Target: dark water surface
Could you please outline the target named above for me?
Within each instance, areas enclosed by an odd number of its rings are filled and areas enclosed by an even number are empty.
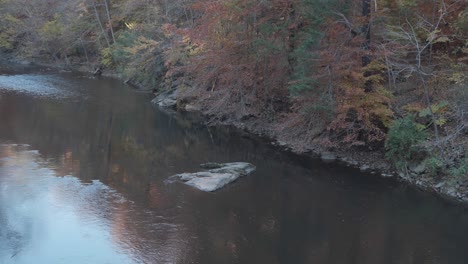
[[[192,123],[189,119],[166,114],[153,108],[149,103],[150,95],[136,92],[114,80],[106,79],[92,79],[80,74],[46,72],[21,72],[9,71],[7,75],[0,75],[0,263],[42,264],[163,263],[196,263],[205,264],[242,263],[384,264],[403,264],[468,263],[468,210],[390,180],[378,179],[349,168],[296,157],[278,150],[261,141],[242,136],[239,132],[226,128],[215,129]],[[215,193],[205,193],[179,183],[167,184],[163,181],[173,174],[198,170],[198,164],[210,161],[219,162],[246,161],[258,166],[254,173]]]

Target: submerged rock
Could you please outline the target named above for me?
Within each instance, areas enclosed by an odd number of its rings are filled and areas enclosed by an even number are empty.
[[[243,162],[235,162],[231,163],[211,163],[201,164],[201,167],[209,170],[205,171],[192,173],[183,173],[175,175],[170,177],[170,179],[176,179],[181,181],[188,185],[196,188],[200,190],[210,192],[215,191],[221,188],[234,181],[240,177],[249,174],[255,170],[255,166],[249,163]]]
[[[326,162],[331,162],[336,160],[337,158],[333,153],[327,152],[323,152],[321,155],[321,159]]]
[[[381,173],[381,176],[384,177],[389,178],[387,177],[392,177],[395,176],[391,173]]]

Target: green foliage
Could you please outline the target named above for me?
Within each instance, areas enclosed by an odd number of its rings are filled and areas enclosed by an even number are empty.
[[[468,31],[468,8],[465,8],[464,11],[459,14],[458,18],[454,24],[454,26],[457,31],[461,33],[466,32]]]
[[[11,15],[11,14],[8,13],[3,15],[0,18],[0,48],[12,49],[16,40],[15,38],[17,33],[16,31],[18,27],[20,27],[22,24],[21,20],[18,19]]]
[[[58,22],[58,18],[56,17],[55,16],[54,20],[46,22],[40,29],[39,32],[42,37],[47,41],[57,39],[59,39],[61,35],[63,30],[63,26]]]
[[[124,72],[126,78],[134,78],[139,83],[143,84],[148,87],[155,87],[165,70],[163,66],[164,62],[161,55],[157,53],[161,52],[159,42],[140,36],[134,41],[132,46],[126,48],[126,51],[130,53],[131,61],[126,66]]]
[[[466,152],[458,157],[445,158],[440,150],[436,149],[432,149],[428,157],[424,159],[423,164],[424,164],[429,175],[432,176],[444,175],[448,181],[453,181],[468,180],[468,153]]]
[[[284,51],[284,47],[283,47],[277,43],[272,42],[267,39],[261,38],[257,38],[252,41],[252,47],[254,52],[257,56],[257,58],[261,58],[272,54],[279,54]]]
[[[289,82],[288,90],[289,90],[290,95],[295,96],[305,95],[304,94],[305,92],[310,91],[317,87],[318,87],[318,81],[315,79],[308,77],[307,78],[305,74],[304,75],[296,77],[296,80]]]
[[[419,117],[428,117],[431,115],[431,111],[430,110],[432,110],[432,113],[437,114],[442,112],[448,105],[448,101],[443,101],[437,104],[433,104],[431,107],[431,109],[428,108],[430,107],[425,108],[420,111],[419,112]]]
[[[123,71],[130,58],[131,53],[127,49],[132,46],[135,42],[137,37],[133,32],[125,31],[117,37],[116,43],[115,43],[109,47],[101,49],[101,62],[104,66],[108,67],[112,67]]]
[[[431,176],[433,176],[437,175],[438,172],[442,171],[444,164],[443,160],[437,155],[431,155],[431,156],[425,159],[423,163],[426,167],[428,172]]]
[[[463,159],[459,162],[458,166],[452,167],[449,171],[449,175],[455,178],[465,177],[466,179],[468,176],[468,153],[465,153],[465,155]]]
[[[101,52],[101,62],[104,66],[109,67],[110,67],[114,64],[113,60],[112,47],[107,47],[109,48],[105,48],[101,49],[100,54]]]
[[[448,101],[443,101],[441,102],[436,104],[432,104],[429,109],[429,107],[423,109],[419,111],[418,116],[421,118],[427,118],[431,117],[431,110],[434,115],[435,119],[435,124],[439,126],[442,126],[446,124],[448,120],[442,115],[447,108],[449,104]],[[432,118],[431,121],[427,126],[431,125],[432,123]]]
[[[413,116],[408,116],[404,118],[395,120],[390,127],[385,144],[386,154],[386,158],[394,162],[398,169],[404,168],[411,159],[415,157],[417,153],[421,150],[420,144],[427,138],[427,134],[425,130],[421,130],[415,121]]]
[[[309,129],[308,133],[312,136],[315,136],[321,133],[333,119],[336,114],[335,103],[332,98],[328,95],[322,95],[317,101],[305,103],[300,113],[309,125]]]
[[[397,1],[399,7],[403,9],[404,8],[408,8],[417,6],[417,0],[399,0],[401,1]]]
[[[295,31],[293,41],[295,42],[294,49],[289,52],[289,60],[293,62],[292,71],[288,88],[290,95],[294,96],[298,96],[305,92],[318,88],[316,78],[313,78],[314,61],[318,56],[317,50],[323,35],[321,28],[326,20],[326,16],[330,14],[331,10],[336,2],[335,0],[331,1],[303,0],[298,3],[297,11],[298,9],[300,19],[295,21],[290,21],[289,26],[291,28]],[[306,24],[306,27],[296,28],[300,24]]]
[[[141,36],[135,31],[121,31],[115,43],[109,47],[101,49],[101,62],[105,67],[113,68],[123,75],[125,79],[130,80],[135,84],[143,85],[146,87],[155,87],[164,70],[161,68],[164,63],[162,60],[161,56],[158,56],[159,46],[159,42],[152,39]]]

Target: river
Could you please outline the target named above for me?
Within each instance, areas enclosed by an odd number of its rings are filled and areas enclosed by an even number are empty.
[[[116,80],[103,78],[95,79],[83,74],[58,72],[41,69],[4,69],[0,78],[0,264],[73,264],[180,263],[303,264],[405,264],[468,263],[468,211],[465,207],[451,203],[390,179],[384,179],[341,165],[323,162],[283,152],[264,141],[229,127],[212,128],[193,121],[192,117],[162,112],[150,104],[151,95],[133,90]],[[206,193],[180,183],[168,183],[165,179],[177,173],[198,171],[200,163],[246,161],[258,166],[255,172],[214,193]]]

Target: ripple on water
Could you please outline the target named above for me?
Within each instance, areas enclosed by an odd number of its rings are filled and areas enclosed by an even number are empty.
[[[17,92],[24,93],[38,97],[47,97],[60,99],[69,98],[77,96],[76,91],[70,90],[70,83],[61,78],[57,75],[49,75],[27,74],[20,75],[0,75],[0,90],[12,91]]]

